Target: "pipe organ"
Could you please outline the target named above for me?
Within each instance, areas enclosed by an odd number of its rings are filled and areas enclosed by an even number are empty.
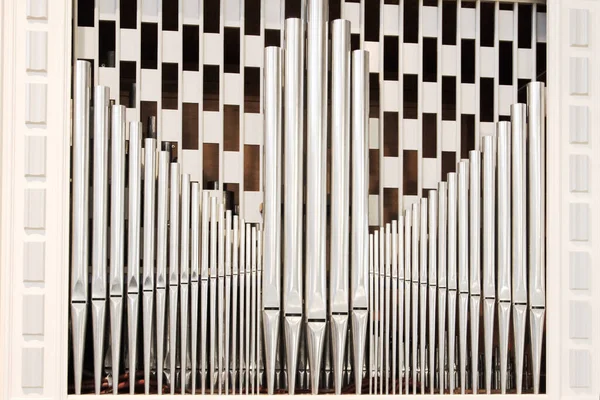
[[[108,87],[92,86],[90,62],[79,60],[75,63],[73,101],[70,330],[73,393],[187,394],[333,394],[540,393],[544,392],[545,244],[545,90],[543,82],[527,83],[527,104],[513,104],[509,121],[498,121],[494,134],[482,136],[477,147],[431,190],[405,206],[399,218],[374,229],[369,229],[369,51],[351,49],[351,26],[348,20],[327,21],[327,1],[307,0],[306,19],[286,19],[282,47],[266,47],[264,61],[262,222],[248,224],[226,201],[224,193],[192,180],[165,142],[158,144],[154,120],[145,133],[140,122],[126,122],[125,106],[111,104]]]

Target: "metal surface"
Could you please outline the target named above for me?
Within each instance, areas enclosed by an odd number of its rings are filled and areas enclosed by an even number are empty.
[[[290,18],[285,21],[284,103],[285,171],[284,199],[286,206],[284,217],[284,246],[283,309],[285,314],[284,331],[288,377],[288,393],[295,394],[296,369],[298,362],[298,355],[302,314],[303,290],[303,168],[304,142],[303,138],[304,108],[304,25],[302,19]],[[271,383],[274,378],[274,364],[272,350],[277,344],[266,343],[267,379]],[[269,393],[274,385],[268,382]],[[265,269],[272,268],[265,263]]]
[[[327,161],[327,81],[328,59],[327,47],[328,29],[327,25],[328,7],[328,0],[307,0],[307,156],[306,238],[306,247],[312,250],[306,253],[306,273],[305,277],[306,287],[305,312],[307,320],[307,339],[312,393],[317,395],[319,388],[320,368],[325,338],[326,316],[326,245],[326,183]]]
[[[529,218],[528,253],[529,281],[530,321],[530,329],[533,376],[533,390],[536,395],[540,390],[540,382],[545,304],[546,291],[545,286],[545,150],[545,89],[542,82],[532,82],[527,85],[527,101],[529,109],[528,142],[528,160],[527,171],[529,182],[527,197],[529,206],[528,213]]]
[[[512,140],[512,264],[513,324],[514,329],[515,363],[515,371],[516,389],[518,394],[522,393],[523,369],[524,365],[525,327],[528,291],[527,284],[527,255],[526,250],[527,246],[526,239],[527,226],[526,215],[526,148],[527,126],[526,122],[527,110],[525,104],[516,104],[511,106]]]
[[[109,220],[108,215],[109,193],[108,185],[109,165],[109,140],[111,124],[110,117],[110,91],[108,87],[97,86],[94,93],[93,134],[93,188],[92,205],[93,209],[92,220],[92,272],[91,281],[92,291],[91,295],[92,309],[92,327],[94,347],[94,381],[95,393],[99,395],[101,388],[101,383],[104,367],[104,339],[105,333],[107,289],[108,285],[107,279],[108,251],[108,232]],[[115,165],[123,167],[118,161]]]
[[[369,299],[368,240],[368,184],[369,180],[368,163],[368,111],[369,107],[368,52],[356,50],[352,52],[352,132],[352,189],[351,198],[352,202],[351,213],[351,249],[352,253],[351,264],[351,298],[352,316],[353,364],[356,394],[361,394],[362,373],[365,356]]]
[[[274,372],[279,333],[281,262],[281,168],[282,126],[282,65],[281,61],[282,53],[280,49],[275,47],[268,47],[265,52],[265,102],[264,106],[265,148],[264,189],[265,197],[264,201],[265,223],[264,233],[265,257],[263,277],[263,293],[262,297],[264,329],[266,333],[265,344],[268,394],[274,394]],[[251,293],[246,285],[246,294]],[[246,301],[250,298],[247,294]]]
[[[79,60],[75,62],[74,75],[73,102],[73,128],[72,205],[71,231],[72,236],[71,251],[71,321],[75,394],[81,394],[85,340],[86,336],[88,278],[87,268],[88,264],[88,227],[89,175],[89,148],[90,128],[89,115],[91,91],[91,63]]]
[[[140,279],[140,263],[141,203],[142,146],[142,123],[132,121],[129,125],[129,157],[128,186],[128,248],[127,253],[128,257],[127,266],[128,270],[127,281],[127,321],[128,327],[128,358],[130,395],[135,393],[138,327]]]
[[[331,187],[330,255],[329,296],[329,307],[331,330],[331,343],[333,356],[334,384],[336,394],[341,394],[342,385],[344,354],[348,321],[349,303],[349,221],[350,199],[349,193],[350,177],[350,78],[350,22],[345,20],[335,20],[332,24],[332,50],[331,65],[332,71],[331,94],[331,144],[332,148]]]
[[[479,379],[479,372],[478,368],[479,360],[479,326],[481,302],[481,153],[477,150],[470,150],[469,155],[469,263],[470,311],[471,363],[472,381],[471,385],[473,393],[478,393]]]

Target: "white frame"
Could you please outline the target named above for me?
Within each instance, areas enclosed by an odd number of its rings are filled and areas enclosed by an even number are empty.
[[[0,4],[0,91],[0,161],[0,258],[0,398],[91,399],[93,395],[67,396],[68,347],[69,175],[71,48],[72,0],[3,0]],[[569,68],[570,56],[588,57],[592,68],[600,61],[600,55],[590,51],[600,40],[600,0],[547,0],[548,85],[547,152],[547,327],[547,394],[538,396],[492,395],[504,399],[565,399],[578,398],[599,399],[600,393],[600,363],[600,292],[571,290],[569,284],[569,250],[582,249],[590,253],[592,261],[600,259],[600,247],[591,244],[600,236],[600,178],[600,142],[594,136],[588,145],[569,144],[569,104],[590,105],[590,133],[600,124],[600,79],[591,74],[586,82],[590,90],[588,96],[569,95],[569,84],[578,79]],[[45,282],[23,283],[26,241],[45,242],[45,261],[41,265]],[[573,154],[590,155],[589,190],[584,196],[569,191],[569,157]],[[569,304],[574,299],[589,304],[594,316],[588,339],[570,338],[568,321],[573,322]],[[576,224],[569,212],[570,204],[579,202],[589,204],[589,240],[584,244],[569,240],[569,222]],[[590,355],[590,388],[572,388],[573,375],[581,372],[580,364],[569,362],[574,350],[588,350]],[[45,156],[45,174],[26,178],[26,173],[40,156]],[[570,23],[572,8],[587,10],[587,25]],[[574,47],[570,41],[573,31],[589,40],[590,46]],[[29,136],[45,136],[45,148],[34,147],[24,139]],[[590,270],[591,287],[600,283],[600,270]],[[27,84],[46,85],[47,102],[39,101],[39,87]],[[47,41],[39,40],[27,32],[47,32]],[[30,196],[29,189],[45,189],[45,197]],[[25,228],[26,224],[34,225],[42,218],[44,228]],[[29,312],[41,312],[41,324]],[[38,68],[45,63],[41,55],[46,51],[45,69]],[[124,400],[132,396],[118,395]]]

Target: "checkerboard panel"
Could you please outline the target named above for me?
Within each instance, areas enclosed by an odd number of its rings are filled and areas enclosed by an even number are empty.
[[[370,206],[378,208],[370,213],[370,223],[377,225],[388,222],[455,168],[455,163],[479,146],[481,135],[494,134],[494,123],[508,117],[510,104],[524,100],[526,82],[546,79],[546,9],[542,1],[536,0],[507,4],[492,0],[460,3],[448,0],[329,0],[330,20],[341,17],[352,21],[352,47],[370,50]],[[118,0],[78,1],[74,32],[75,57],[93,61],[93,83],[109,86],[115,103],[127,105],[127,120],[142,120],[146,132],[148,116],[156,116],[159,140],[175,142],[181,155],[182,168],[205,186],[231,191],[241,214],[250,222],[260,222],[262,158],[262,71],[265,46],[283,44],[283,19],[290,17],[306,18],[303,0],[177,0]]]

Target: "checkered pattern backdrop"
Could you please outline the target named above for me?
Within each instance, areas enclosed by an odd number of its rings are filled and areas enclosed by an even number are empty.
[[[481,135],[494,134],[496,121],[508,118],[510,104],[526,99],[525,84],[533,79],[545,81],[546,61],[546,9],[544,1],[352,0],[329,0],[329,20],[340,18],[351,20],[352,47],[370,51],[370,226],[376,226],[397,218],[400,212],[443,179],[470,150],[479,146]],[[184,171],[208,188],[219,182],[219,188],[230,191],[241,215],[249,222],[260,222],[262,151],[262,68],[265,45],[280,45],[283,39],[283,20],[289,17],[301,17],[303,0],[75,0],[74,57],[93,61],[93,83],[109,86],[115,103],[127,106],[127,120],[142,120],[146,130],[148,116],[157,116],[158,140],[173,142]]]

